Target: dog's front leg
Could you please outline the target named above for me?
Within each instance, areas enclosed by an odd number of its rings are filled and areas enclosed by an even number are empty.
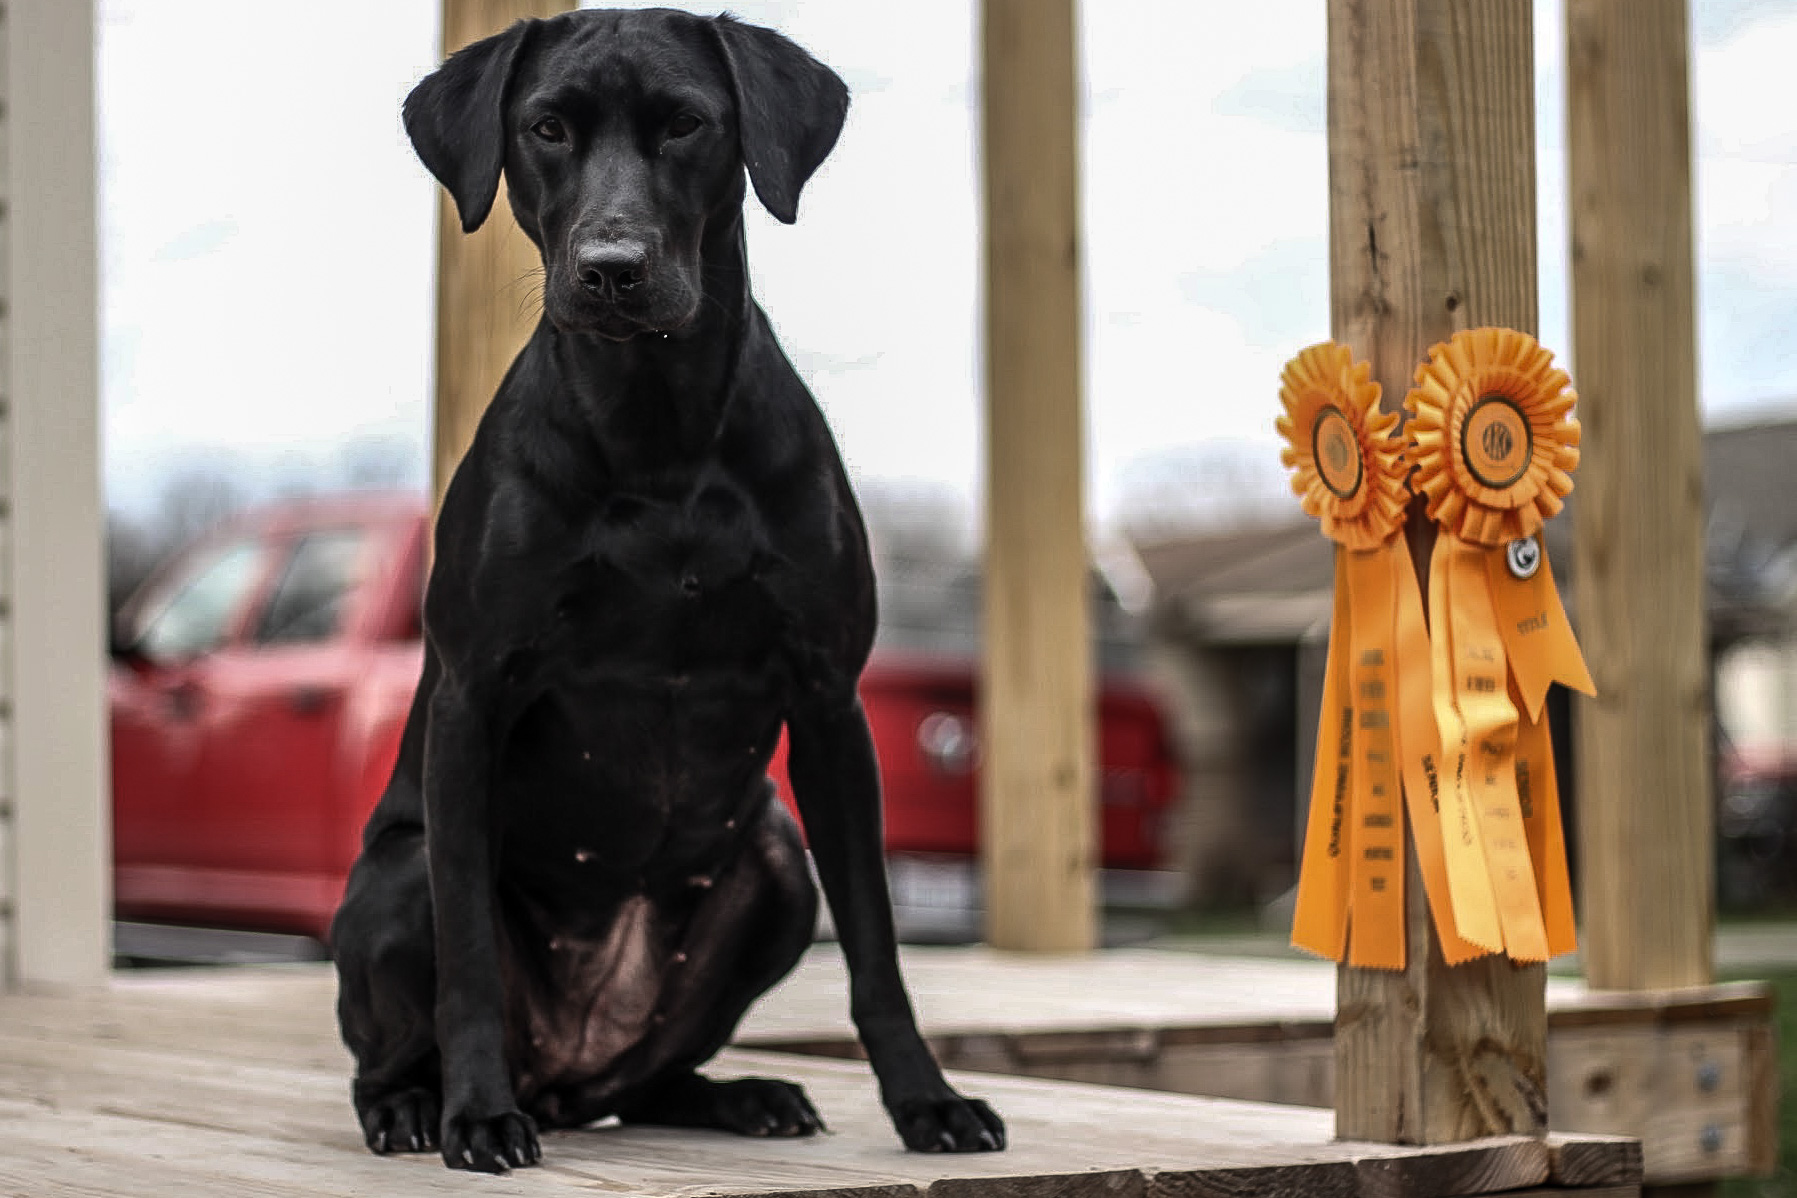
[[[850,973],[851,1013],[881,1088],[882,1098],[906,1147],[921,1151],[971,1151],[1000,1149],[1004,1144],[1004,1123],[982,1100],[964,1098],[951,1089],[918,1029],[898,966],[896,938],[885,872],[879,776],[871,737],[859,699],[850,691],[846,698],[815,694],[789,718],[791,780]]]
[[[436,977],[436,1029],[442,1069],[441,1152],[447,1166],[490,1172],[536,1163],[541,1154],[534,1123],[518,1110],[504,1054],[504,1003],[495,924],[495,874],[497,822],[491,810],[491,736],[487,710],[447,675],[439,679],[430,704],[425,746],[424,797],[429,876],[435,923]]]

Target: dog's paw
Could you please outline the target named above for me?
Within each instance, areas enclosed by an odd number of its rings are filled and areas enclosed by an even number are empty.
[[[965,1152],[1002,1150],[1005,1146],[1005,1127],[999,1116],[982,1100],[962,1097],[951,1092],[943,1097],[898,1100],[889,1107],[897,1131],[908,1150],[924,1152]]]
[[[487,1118],[453,1115],[444,1118],[442,1126],[442,1158],[450,1168],[493,1173],[505,1173],[511,1168],[538,1164],[542,1156],[535,1123],[527,1116],[514,1110]]]
[[[712,1084],[718,1126],[738,1134],[761,1137],[788,1137],[809,1136],[825,1128],[823,1122],[800,1085],[772,1079],[750,1078]]]
[[[361,1120],[367,1145],[373,1152],[383,1155],[396,1152],[417,1152],[435,1149],[438,1140],[439,1102],[435,1091],[423,1088],[409,1088],[385,1096],[371,1104],[362,1114]]]

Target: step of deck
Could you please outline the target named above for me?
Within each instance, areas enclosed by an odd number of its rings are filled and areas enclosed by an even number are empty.
[[[922,1028],[944,1065],[964,1069],[1316,1107],[1333,1103],[1335,965],[1306,959],[1247,959],[1152,949],[1116,949],[1083,956],[1023,955],[975,947],[907,947],[902,964]],[[1547,979],[1549,1113],[1553,1128],[1639,1137],[1648,1184],[1674,1184],[1769,1172],[1778,1154],[1778,1079],[1773,1030],[1774,995],[1767,983],[1747,982],[1648,992],[1595,992],[1573,977]],[[847,975],[835,945],[821,944],[750,1013],[737,1040],[742,1046],[840,1057],[860,1054],[846,1008]]]

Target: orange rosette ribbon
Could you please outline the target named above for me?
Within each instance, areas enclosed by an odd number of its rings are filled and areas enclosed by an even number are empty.
[[[1408,739],[1435,744],[1428,698],[1428,647],[1417,579],[1401,533],[1407,502],[1404,444],[1396,434],[1398,414],[1379,411],[1380,386],[1346,346],[1329,341],[1303,350],[1285,366],[1281,381],[1283,462],[1294,471],[1293,489],[1336,547],[1334,604],[1310,805],[1292,935],[1294,946],[1358,966],[1401,970],[1405,964],[1403,769]]]
[[[1431,561],[1428,599],[1433,707],[1440,740],[1439,774],[1444,846],[1453,921],[1458,935],[1481,949],[1527,962],[1541,961],[1577,947],[1562,825],[1543,706],[1553,681],[1590,694],[1595,691],[1553,581],[1542,531],[1571,489],[1580,436],[1569,379],[1532,336],[1506,328],[1465,330],[1432,348],[1405,400],[1414,482],[1440,532]]]

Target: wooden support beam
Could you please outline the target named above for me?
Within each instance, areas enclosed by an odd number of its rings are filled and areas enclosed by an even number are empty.
[[[1075,48],[1073,0],[985,0],[982,4],[982,77],[987,307],[987,471],[981,815],[987,939],[999,947],[1048,951],[1084,950],[1096,944],[1094,755],[1087,570],[1083,515]]]
[[[1534,332],[1536,303],[1531,14],[1529,0],[1328,0],[1328,106],[1333,336],[1371,362],[1389,408],[1399,405],[1430,345],[1462,328],[1496,324]],[[1426,911],[1412,851],[1408,884],[1410,965],[1402,974],[1342,967],[1338,977],[1336,1128],[1348,1138],[1430,1144],[1512,1132],[1538,1134],[1546,1129],[1544,970],[1490,958],[1451,968],[1444,964]],[[1413,509],[1410,542],[1424,567],[1433,532]]]
[[[1566,8],[1573,343],[1585,444],[1576,511],[1576,594],[1581,639],[1599,694],[1576,709],[1583,959],[1590,984],[1611,989],[1649,989],[1707,983],[1713,972],[1713,803],[1709,745],[1711,678],[1705,638],[1701,431],[1697,410],[1687,7],[1685,0],[1639,0],[1624,7],[1600,0],[1569,0]],[[1707,1183],[1652,1191],[1687,1198],[1714,1191]]]
[[[1636,990],[1702,984],[1712,980],[1713,840],[1709,734],[1711,700],[1703,615],[1702,466],[1696,383],[1687,13],[1686,0],[1569,0],[1566,8],[1573,347],[1585,452],[1577,480],[1576,601],[1581,641],[1599,693],[1576,706],[1583,961],[1593,987]]]
[[[541,308],[541,267],[538,253],[513,219],[503,183],[486,223],[472,235],[463,235],[453,201],[439,188],[435,405],[433,409],[433,487],[438,502],[472,438],[481,416],[512,361],[537,324]],[[445,55],[524,18],[552,16],[578,7],[574,0],[442,0],[442,50]]]

